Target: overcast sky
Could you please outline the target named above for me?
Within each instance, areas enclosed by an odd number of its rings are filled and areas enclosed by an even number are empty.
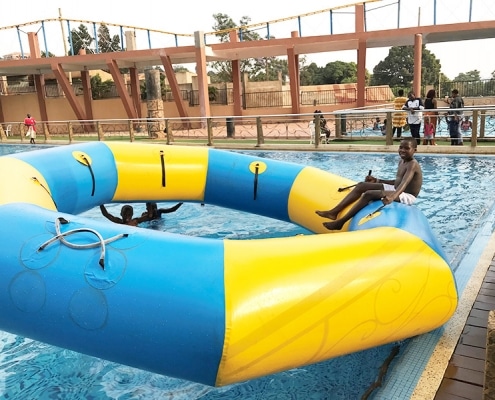
[[[0,28],[39,20],[36,24],[20,27],[19,34],[16,29],[0,29],[0,55],[20,51],[18,35],[22,38],[23,52],[29,52],[25,32],[41,31],[41,21],[58,17],[60,9],[64,19],[95,21],[165,31],[180,34],[191,34],[195,31],[211,32],[214,24],[213,14],[220,13],[227,14],[238,24],[243,16],[251,17],[251,23],[269,22],[271,35],[277,38],[290,37],[290,31],[299,31],[299,20],[302,36],[330,34],[330,12],[323,13],[282,22],[270,22],[353,3],[352,0],[314,0],[283,2],[266,0],[235,1],[231,0],[192,0],[171,2],[151,0],[142,0],[135,2],[135,9],[130,8],[131,2],[108,0],[88,0],[78,1],[56,0],[25,0],[20,4],[13,1],[3,0],[0,15]],[[398,21],[398,12],[400,3],[400,27],[417,26],[419,22],[424,25],[434,24],[433,3],[437,3],[436,24],[468,22],[472,3],[471,21],[495,20],[495,0],[379,0],[366,4],[366,25],[369,30],[396,28]],[[482,78],[489,78],[495,69],[495,39],[426,45],[441,62],[442,72],[452,79],[460,73],[478,69]],[[46,42],[48,50],[57,55],[62,55],[64,42],[60,22],[45,22],[47,35]],[[333,11],[332,33],[345,33],[353,30],[354,22],[351,7]],[[309,62],[315,61],[321,67],[330,62],[339,60],[347,62],[357,61],[356,51],[322,53],[306,57]],[[388,48],[367,50],[367,67],[371,74],[375,65],[387,56]],[[150,34],[152,47],[175,46],[174,35]],[[138,48],[148,48],[148,34],[144,31],[137,32]],[[192,44],[192,38],[177,36],[179,45]],[[266,34],[266,28],[261,28],[258,32],[263,38]],[[111,34],[120,34],[119,28],[111,28]],[[41,36],[40,45],[43,52],[45,44]],[[72,22],[70,28],[77,28],[79,23]],[[63,26],[67,33],[67,23]]]

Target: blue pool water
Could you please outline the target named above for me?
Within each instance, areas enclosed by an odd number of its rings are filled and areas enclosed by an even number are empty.
[[[234,399],[327,399],[344,400],[359,399],[374,382],[385,360],[397,345],[400,349],[400,356],[408,350],[409,341],[391,344],[309,366],[222,388],[214,388],[158,375],[58,348],[0,331],[0,394],[6,399],[126,399],[185,399],[189,400]],[[424,185],[417,204],[427,217],[454,269],[460,265],[467,250],[478,233],[481,225],[492,211],[495,200],[491,175],[495,169],[495,157],[484,157],[425,155],[417,154],[424,172]],[[290,236],[300,233],[308,233],[304,229],[287,223],[208,205],[184,204],[177,212],[165,215],[162,220],[150,223],[149,228],[202,237],[243,239],[276,236]],[[247,153],[264,157],[310,165],[359,181],[371,169],[376,177],[394,177],[399,157],[392,154],[256,151]],[[0,146],[0,153],[27,150],[33,148],[25,146]],[[90,210],[84,214],[90,218],[103,219],[98,210]],[[107,206],[111,213],[119,214],[121,204]],[[135,212],[139,214],[145,207],[141,204],[134,204]],[[170,207],[174,203],[164,203],[159,206]],[[426,360],[420,359],[418,365]]]

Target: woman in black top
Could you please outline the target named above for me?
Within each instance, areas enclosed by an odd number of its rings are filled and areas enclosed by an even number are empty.
[[[430,121],[433,125],[433,137],[432,144],[436,146],[435,139],[436,131],[438,115],[438,111],[430,111],[438,109],[437,105],[436,92],[433,88],[427,92],[426,98],[424,104],[425,112],[425,116],[430,116]]]

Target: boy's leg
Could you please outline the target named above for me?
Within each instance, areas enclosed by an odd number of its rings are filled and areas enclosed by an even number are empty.
[[[321,217],[330,219],[334,220],[337,219],[339,213],[345,208],[356,201],[361,197],[363,193],[370,191],[383,191],[383,184],[379,183],[363,182],[359,182],[353,189],[339,204],[332,209],[324,211],[315,211],[317,215]]]
[[[347,221],[356,215],[358,211],[359,211],[367,205],[372,201],[381,199],[385,195],[383,190],[369,190],[365,192],[349,211],[349,212],[337,220],[323,223],[326,228],[330,230],[340,230]]]

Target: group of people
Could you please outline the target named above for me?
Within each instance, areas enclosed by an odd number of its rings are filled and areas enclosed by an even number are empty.
[[[392,121],[392,136],[396,134],[399,139],[406,124],[408,125],[412,136],[416,141],[418,145],[421,144],[420,130],[423,124],[423,145],[436,145],[435,139],[439,117],[436,93],[434,89],[429,90],[424,101],[412,91],[409,92],[407,98],[404,95],[404,91],[400,89],[397,96],[394,101],[394,110],[398,111],[403,110],[408,113],[395,112]],[[453,89],[451,95],[450,99],[447,95],[444,101],[448,104],[450,109],[445,116],[447,123],[451,140],[451,145],[463,145],[461,130],[471,129],[472,125],[468,117],[463,117],[464,102],[457,89]]]
[[[134,211],[133,207],[129,205],[125,205],[121,207],[120,217],[116,217],[109,213],[104,205],[100,205],[100,209],[102,213],[106,218],[115,223],[128,225],[132,226],[136,226],[143,222],[155,220],[161,218],[162,214],[174,212],[180,208],[183,203],[179,203],[172,207],[168,208],[158,208],[157,203],[153,202],[146,202],[146,211],[144,211],[140,217],[134,217]]]

